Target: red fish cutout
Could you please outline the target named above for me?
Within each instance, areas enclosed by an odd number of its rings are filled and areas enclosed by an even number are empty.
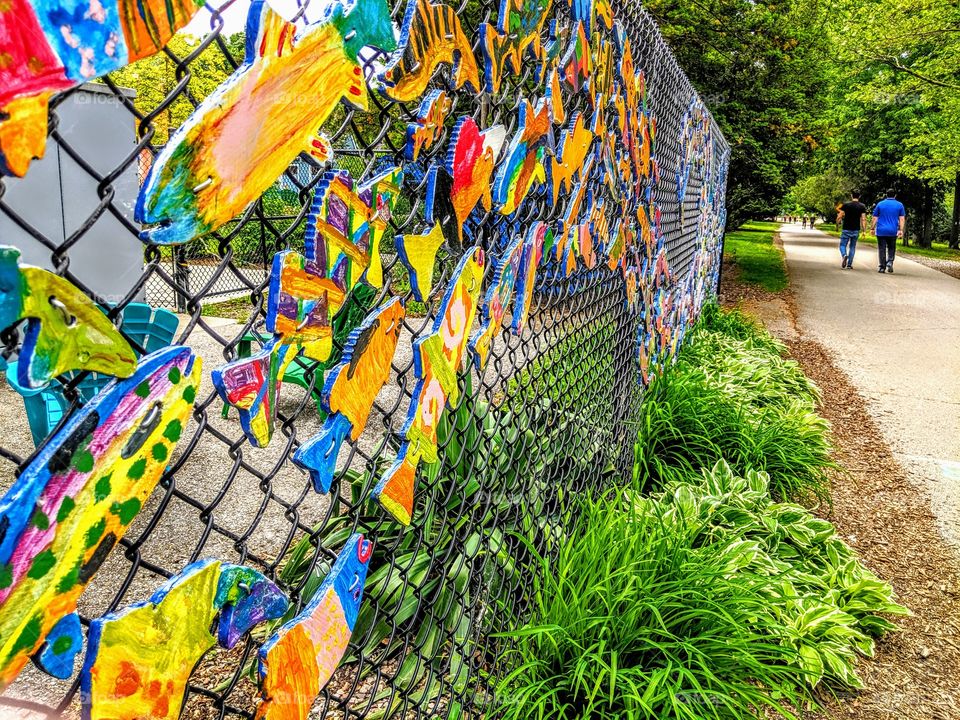
[[[492,207],[491,178],[506,135],[506,129],[500,124],[481,132],[472,117],[467,116],[459,119],[454,129],[445,164],[442,170],[434,167],[429,177],[425,213],[428,223],[441,222],[448,238],[463,239],[463,226],[479,200],[488,212]]]

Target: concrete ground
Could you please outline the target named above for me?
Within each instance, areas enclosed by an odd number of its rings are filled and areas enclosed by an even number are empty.
[[[914,483],[928,493],[942,534],[949,543],[960,547],[960,312],[960,280],[899,255],[894,264],[894,274],[878,274],[876,250],[867,246],[856,254],[853,270],[843,270],[836,239],[816,230],[805,230],[796,225],[783,225],[781,235],[796,302],[797,321],[801,334],[823,344],[867,401],[868,411],[882,431],[877,441],[888,443]]]

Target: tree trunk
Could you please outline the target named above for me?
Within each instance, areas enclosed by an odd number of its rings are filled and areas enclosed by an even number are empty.
[[[919,242],[920,247],[929,248],[932,246],[933,217],[934,201],[934,196],[933,187],[928,181],[924,186],[923,213],[921,231]]]
[[[954,249],[960,249],[960,172],[957,172],[955,178],[952,219],[950,235],[950,247]]]

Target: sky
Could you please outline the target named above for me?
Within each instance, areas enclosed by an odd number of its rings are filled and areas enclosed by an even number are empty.
[[[221,13],[224,19],[224,35],[230,35],[242,31],[244,27],[251,0],[234,0],[230,6]],[[198,36],[204,36],[210,29],[211,14],[207,9],[202,9],[186,27],[185,32]],[[270,0],[269,4],[272,8],[283,16],[289,19],[296,14],[298,7],[297,0]],[[208,7],[221,7],[226,4],[226,0],[209,0]]]

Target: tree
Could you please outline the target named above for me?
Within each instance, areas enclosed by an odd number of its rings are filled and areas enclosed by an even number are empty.
[[[829,40],[825,31],[827,14],[815,0],[775,0],[769,3],[756,3],[749,0],[694,0],[678,3],[671,0],[651,0],[644,5],[658,22],[678,61],[709,106],[732,148],[727,198],[729,225],[734,228],[750,217],[775,215],[786,193],[810,161],[821,134]]]

